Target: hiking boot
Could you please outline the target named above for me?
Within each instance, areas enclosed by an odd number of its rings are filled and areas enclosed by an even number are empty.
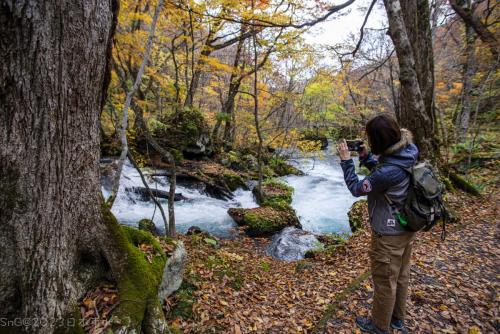
[[[404,320],[400,320],[395,318],[392,318],[391,321],[390,326],[394,329],[401,331],[403,333],[408,333],[406,328],[404,324]]]
[[[389,333],[380,329],[373,323],[371,319],[362,317],[356,317],[355,321],[357,326],[364,332],[368,333],[377,334],[389,334]]]

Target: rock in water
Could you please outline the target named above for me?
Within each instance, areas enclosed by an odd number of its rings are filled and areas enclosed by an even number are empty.
[[[277,259],[288,261],[293,261],[303,259],[306,251],[321,247],[322,245],[314,235],[306,231],[301,230],[294,227],[288,227],[272,237],[272,243],[268,246],[267,253]]]
[[[168,259],[166,264],[164,268],[162,281],[159,287],[158,292],[158,299],[162,302],[180,287],[182,283],[183,275],[187,258],[187,254],[184,245],[181,241],[178,241],[175,249],[171,256]]]
[[[270,206],[266,206],[249,209],[241,208],[229,208],[228,213],[239,226],[244,226],[246,234],[252,237],[268,236],[280,231],[286,227],[291,226],[299,228],[302,227],[298,218],[297,217],[295,212],[292,208],[276,209]]]
[[[197,226],[192,226],[190,227],[189,227],[186,233],[186,235],[190,235],[201,234],[203,232],[201,228]]]

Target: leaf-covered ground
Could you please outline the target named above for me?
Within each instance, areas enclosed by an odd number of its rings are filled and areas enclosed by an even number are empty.
[[[279,261],[265,255],[264,250],[269,241],[265,239],[242,239],[220,241],[216,247],[203,236],[182,236],[188,248],[189,264],[184,278],[191,289],[184,299],[174,295],[169,302],[172,325],[183,332],[206,333],[217,332],[232,333],[308,333],[312,332],[345,333],[357,332],[353,325],[354,316],[368,314],[373,294],[367,253],[369,242],[369,233],[365,229],[350,238],[345,245],[338,246],[334,252],[324,252],[312,259],[289,263]],[[455,194],[450,200],[462,218],[460,222],[448,228],[448,236],[444,242],[440,242],[440,229],[436,228],[432,233],[420,233],[414,250],[408,322],[410,333],[493,333],[499,330],[498,268],[500,267],[498,241],[499,234],[498,215],[499,197],[495,195],[480,199]],[[174,312],[176,308],[183,306],[184,312]],[[185,312],[186,304],[190,312]]]

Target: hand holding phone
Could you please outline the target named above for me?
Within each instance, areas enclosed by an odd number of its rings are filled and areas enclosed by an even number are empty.
[[[364,147],[363,142],[362,140],[346,140],[347,148],[348,146],[349,151],[356,152],[360,152],[362,151]]]

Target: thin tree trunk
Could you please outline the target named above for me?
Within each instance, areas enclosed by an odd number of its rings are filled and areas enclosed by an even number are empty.
[[[132,99],[140,84],[151,53],[156,26],[157,21],[163,5],[164,0],[159,0],[155,10],[150,29],[142,62],[138,72],[133,86],[127,94],[122,114],[120,133],[120,139],[122,146],[122,151],[117,166],[117,170],[113,184],[111,194],[107,202],[110,208],[111,208],[117,195],[119,189],[120,179],[124,163],[128,153],[128,143],[126,133],[128,125],[128,112]]]
[[[468,174],[468,170],[469,171],[472,159],[472,155],[475,143],[478,136],[480,132],[480,124],[477,123],[478,114],[480,109],[481,101],[483,97],[484,90],[490,78],[492,73],[495,73],[497,66],[495,66],[490,69],[483,82],[479,88],[479,92],[476,103],[476,106],[473,118],[473,128],[475,128],[475,132],[470,144],[468,152],[467,169],[466,169]]]
[[[165,228],[169,227],[163,208],[160,203],[156,198],[152,192],[142,172],[129,151],[127,156],[132,164],[139,174],[142,182],[149,196],[153,201],[158,208],[159,208],[162,218],[163,219]],[[169,200],[172,195],[173,194],[169,193]],[[167,228],[166,231],[167,236],[169,231]],[[174,191],[174,197],[175,195],[175,189]]]
[[[263,171],[262,151],[263,145],[263,140],[260,127],[259,118],[258,80],[258,61],[257,38],[256,33],[253,33],[252,35],[254,63],[254,75],[253,86],[254,108],[254,119],[255,125],[258,141],[257,153],[258,165],[258,181],[257,192],[259,202],[262,198]],[[254,0],[252,0],[252,11],[254,8]],[[252,31],[255,29],[252,25]]]
[[[0,60],[0,230],[0,318],[10,320],[17,318],[37,320],[16,328],[12,332],[41,333],[53,333],[58,322],[73,312],[88,283],[88,275],[79,275],[78,268],[98,264],[109,267],[109,273],[119,275],[124,261],[111,237],[110,227],[103,218],[101,209],[102,197],[99,181],[99,118],[109,81],[109,61],[118,8],[117,1],[48,1],[0,1]]]
[[[474,31],[471,27],[466,25],[466,37],[465,60],[463,76],[463,86],[460,112],[457,118],[457,122],[456,126],[457,130],[457,142],[460,143],[465,141],[469,125],[470,116],[472,107],[472,102],[473,80],[476,69],[475,48],[475,35]]]
[[[176,170],[175,163],[171,170],[171,174],[169,177],[169,184],[170,182],[169,191],[168,205],[169,219],[167,235],[173,238],[175,237],[176,233],[175,218],[174,203],[175,199],[176,181]]]

